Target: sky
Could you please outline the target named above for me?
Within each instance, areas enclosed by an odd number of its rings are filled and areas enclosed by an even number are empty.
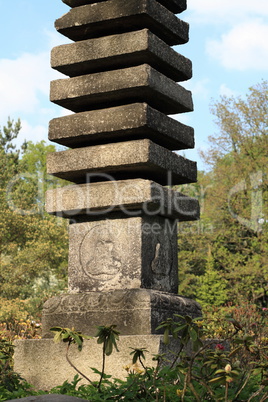
[[[268,0],[193,0],[188,0],[188,10],[177,16],[190,24],[190,40],[188,44],[174,47],[177,51],[193,61],[193,79],[180,84],[192,91],[195,108],[194,112],[172,117],[195,128],[196,146],[194,150],[185,151],[185,155],[190,159],[197,161],[199,170],[207,169],[199,155],[199,150],[206,150],[209,146],[208,136],[215,134],[218,130],[210,110],[212,103],[220,99],[221,95],[245,97],[249,87],[267,79],[268,67]],[[19,146],[25,139],[35,142],[43,140],[47,141],[49,120],[70,113],[64,109],[49,102],[49,81],[64,77],[50,68],[50,51],[56,45],[68,43],[68,39],[57,33],[54,27],[54,21],[68,11],[69,7],[60,0],[0,0],[0,6],[2,17],[0,28],[0,127],[6,124],[8,117],[15,120],[21,118],[22,128],[17,141]]]

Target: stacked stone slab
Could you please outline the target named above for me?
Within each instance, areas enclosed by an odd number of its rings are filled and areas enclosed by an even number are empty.
[[[48,213],[70,219],[69,274],[69,293],[51,299],[45,303],[43,314],[43,337],[51,336],[49,329],[53,326],[73,327],[94,336],[96,325],[116,324],[122,335],[149,335],[157,333],[156,328],[160,322],[176,313],[200,316],[199,306],[194,301],[178,296],[177,221],[199,219],[198,202],[165,186],[196,182],[196,164],[173,151],[195,147],[193,129],[168,116],[168,115],[193,111],[192,94],[177,83],[192,77],[191,61],[174,51],[171,46],[186,43],[188,39],[188,25],[174,15],[186,9],[186,0],[62,0],[72,9],[55,22],[56,29],[74,42],[52,49],[51,66],[68,77],[51,82],[51,101],[75,113],[51,120],[49,128],[49,139],[70,149],[50,154],[47,161],[48,173],[75,183],[68,186],[48,191],[46,205]]]
[[[178,294],[177,222],[199,219],[198,202],[171,189],[171,185],[196,182],[196,164],[173,152],[194,147],[194,130],[168,115],[193,111],[191,93],[177,83],[191,78],[192,68],[190,60],[175,52],[171,46],[186,43],[188,39],[188,25],[174,15],[186,10],[186,0],[62,0],[72,9],[54,23],[57,30],[74,42],[52,49],[51,66],[67,76],[51,83],[51,100],[75,113],[51,120],[49,128],[49,139],[70,149],[48,155],[48,173],[74,183],[64,187],[48,191],[46,205],[48,213],[70,219],[68,293],[52,298],[45,303],[43,311],[43,339],[18,341],[15,353],[15,370],[38,389],[49,389],[67,380],[72,380],[75,373],[66,361],[64,345],[53,344],[51,326],[73,327],[89,335],[96,335],[96,326],[116,324],[121,334],[118,353],[106,361],[106,373],[121,379],[127,374],[123,367],[130,362],[129,348],[146,348],[152,355],[177,349],[179,340],[166,349],[162,342],[162,334],[156,329],[160,322],[176,314],[201,316],[199,304]],[[82,352],[72,351],[71,359],[81,371],[87,373],[90,366],[101,370],[101,347],[94,339],[86,342]]]

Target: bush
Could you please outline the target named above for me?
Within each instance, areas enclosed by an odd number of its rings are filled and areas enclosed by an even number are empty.
[[[249,309],[229,306],[226,310],[218,311],[214,309],[208,312],[208,317],[193,319],[188,316],[183,317],[178,315],[161,323],[159,327],[164,331],[163,339],[168,344],[171,337],[180,339],[180,346],[172,362],[165,360],[165,356],[155,356],[156,367],[146,364],[146,349],[131,349],[132,361],[131,367],[126,367],[128,374],[125,380],[114,379],[105,374],[105,356],[111,354],[119,341],[119,335],[114,326],[99,327],[96,335],[98,343],[103,344],[103,368],[101,372],[93,369],[95,373],[99,374],[100,379],[96,382],[90,380],[90,374],[78,373],[72,382],[67,382],[49,391],[53,393],[71,395],[94,401],[112,400],[117,401],[164,401],[168,402],[179,401],[240,401],[263,402],[268,400],[268,339],[267,334],[268,310]],[[81,350],[85,336],[74,329],[55,327],[53,329],[57,341],[63,341],[66,345],[66,357],[70,364],[75,368],[68,355],[69,349],[75,345]],[[17,382],[15,372],[14,391],[3,391],[3,383],[0,383],[0,401],[28,395],[31,391],[28,384],[19,379],[19,386]],[[79,385],[81,376],[88,379],[89,385]],[[221,340],[209,339],[213,334],[225,335]],[[218,313],[219,328],[215,325]],[[236,320],[240,315],[241,321]],[[5,346],[10,349],[10,344]],[[7,353],[12,353],[8,348]]]

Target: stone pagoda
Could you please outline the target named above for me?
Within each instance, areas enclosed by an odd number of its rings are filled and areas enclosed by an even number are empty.
[[[160,322],[175,314],[201,316],[201,311],[197,303],[178,294],[177,222],[199,219],[199,207],[197,201],[171,189],[175,185],[196,182],[197,164],[173,152],[194,147],[194,130],[169,116],[193,111],[192,94],[177,83],[190,79],[192,75],[191,61],[175,51],[172,46],[185,44],[188,40],[189,25],[175,15],[186,10],[186,0],[61,0],[70,7],[70,11],[55,21],[56,30],[74,42],[52,49],[51,66],[67,76],[51,82],[51,101],[69,110],[69,115],[53,119],[49,126],[49,139],[68,148],[48,155],[47,164],[48,173],[74,183],[47,192],[46,206],[47,212],[70,220],[69,241],[68,293],[52,298],[45,303],[43,311],[43,337],[38,346],[33,346],[34,341],[18,345],[17,369],[33,383],[32,375],[21,361],[29,353],[37,353],[40,359],[49,354],[55,366],[56,346],[52,344],[50,328],[54,326],[73,327],[88,335],[95,335],[97,325],[116,324],[121,334],[120,342],[140,347],[148,347],[153,354],[160,351],[161,336],[156,329]],[[45,379],[36,382],[44,387],[47,383]],[[46,372],[53,370],[51,361]]]

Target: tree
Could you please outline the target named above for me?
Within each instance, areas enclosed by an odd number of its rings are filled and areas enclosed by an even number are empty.
[[[227,285],[227,281],[215,268],[215,262],[211,252],[211,247],[209,247],[205,271],[204,275],[198,277],[198,285],[196,294],[197,296],[197,300],[204,306],[220,306],[224,304],[228,300],[228,296],[226,290]]]
[[[49,187],[64,183],[56,179],[50,178],[46,175],[46,156],[47,152],[55,151],[55,147],[51,145],[46,145],[44,141],[34,144],[30,142],[18,149],[13,145],[13,141],[17,136],[20,130],[20,122],[15,123],[9,120],[0,132],[0,150],[2,167],[0,173],[0,255],[1,259],[0,270],[0,293],[3,301],[18,298],[28,302],[29,306],[41,305],[44,299],[66,287],[68,246],[67,223],[63,220],[59,221],[45,213],[43,208],[45,191]]]
[[[226,290],[229,301],[245,299],[261,300],[267,304],[268,282],[267,234],[268,212],[268,131],[268,83],[264,81],[250,89],[246,98],[223,97],[212,106],[212,113],[216,116],[216,120],[219,130],[217,134],[209,137],[211,148],[201,154],[210,168],[209,172],[199,174],[199,188],[207,188],[203,191],[201,227],[203,222],[208,222],[213,230],[209,233],[205,231],[197,236],[191,236],[190,242],[200,266],[191,270],[191,281],[196,295],[199,288],[200,280],[204,280],[204,270],[208,263],[208,258],[205,254],[210,248],[213,261],[213,268],[222,279],[229,281]],[[188,253],[184,250],[182,255],[186,264],[193,260],[193,253]],[[184,275],[183,282],[187,282],[188,273]],[[185,242],[184,237],[180,238],[180,243]],[[204,242],[206,251],[204,253]]]

